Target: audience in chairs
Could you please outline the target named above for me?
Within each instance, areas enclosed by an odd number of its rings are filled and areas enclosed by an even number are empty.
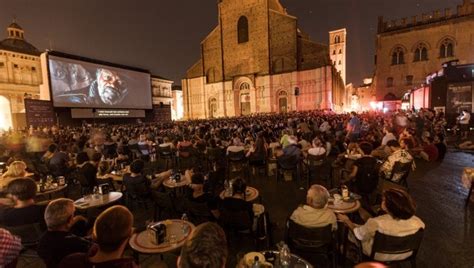
[[[188,214],[190,221],[196,224],[201,223],[205,221],[209,221],[214,220],[218,217],[219,213],[217,209],[217,202],[213,196],[210,193],[204,192],[204,176],[200,173],[194,173],[191,177],[190,191],[186,192],[186,197],[184,209]]]
[[[34,199],[37,192],[37,185],[31,178],[20,178],[12,181],[8,184],[7,189],[8,196],[13,201],[13,206],[8,206],[0,207],[0,225],[7,226],[18,226],[30,224],[39,223],[44,226],[44,218],[43,218],[45,207],[40,205],[36,205]]]
[[[224,232],[220,226],[214,223],[208,223],[204,223],[196,227],[189,238],[182,247],[180,256],[178,257],[177,264],[177,268],[193,268],[197,267],[204,268],[224,268],[226,265],[228,254],[226,237]]]
[[[221,203],[219,220],[223,225],[225,227],[235,230],[248,230],[252,228],[253,221],[254,217],[253,207],[252,203],[245,200],[247,186],[244,180],[240,178],[235,178],[232,185],[233,191],[232,196],[224,198]]]
[[[63,198],[52,201],[47,207],[44,216],[48,230],[41,238],[38,247],[38,254],[46,264],[48,268],[58,267],[59,262],[66,256],[70,254],[80,252],[84,253],[88,252],[93,243],[81,237],[75,235],[71,233],[71,228],[80,222],[86,222],[85,218],[81,216],[74,216],[75,210],[73,200]]]
[[[62,268],[79,267],[89,268],[114,267],[128,268],[129,267],[138,267],[134,262],[133,258],[123,257],[123,253],[128,244],[129,239],[132,235],[133,219],[132,213],[124,206],[113,206],[102,212],[96,220],[93,229],[93,241],[97,243],[98,249],[95,253],[89,254],[84,252],[72,254],[64,258],[58,266]]]
[[[337,229],[337,221],[336,216],[333,211],[327,208],[327,205],[329,197],[329,193],[326,188],[320,185],[314,185],[311,186],[309,190],[307,191],[306,204],[299,206],[292,214],[290,218],[292,220],[297,224],[306,227],[322,227],[327,225],[332,224],[333,229]]]
[[[83,194],[91,193],[93,188],[93,187],[97,185],[97,167],[92,164],[89,160],[89,158],[86,152],[80,152],[76,157],[76,172],[77,178],[81,185]]]
[[[415,215],[416,206],[412,198],[406,191],[393,188],[384,191],[382,201],[381,208],[387,214],[369,219],[365,224],[361,225],[354,224],[347,215],[339,214],[337,217],[353,231],[354,236],[349,236],[350,240],[355,238],[361,242],[364,255],[370,256],[375,234],[377,232],[387,235],[400,237],[413,234],[420,230],[425,228],[423,221]],[[377,253],[375,256],[376,260],[382,261],[403,260],[411,255],[411,253],[395,254],[381,254]]]

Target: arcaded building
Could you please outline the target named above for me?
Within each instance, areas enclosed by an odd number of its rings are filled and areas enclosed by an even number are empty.
[[[18,24],[14,22],[7,27],[7,38],[0,42],[0,130],[5,129],[9,129],[10,127],[19,128],[26,126],[24,101],[25,98],[32,98],[39,99],[39,86],[42,82],[42,78],[40,58],[40,51],[34,46],[25,40],[25,31]]]
[[[272,112],[284,112],[317,109],[341,109],[343,104],[344,88],[343,81],[331,63],[327,45],[315,43],[297,27],[297,18],[288,14],[278,0],[219,0],[218,5],[218,24],[201,43],[201,57],[188,71],[182,82],[185,118],[190,119],[235,116]]]
[[[444,62],[459,60],[459,64],[474,63],[473,43],[474,29],[474,3],[469,0],[464,0],[462,5],[459,5],[455,11],[448,8],[442,11],[437,10],[433,12],[398,20],[385,21],[382,17],[379,18],[376,48],[376,64],[374,84],[376,90],[377,100],[401,100],[406,93],[426,82],[426,77],[430,74],[436,72],[441,69]]]

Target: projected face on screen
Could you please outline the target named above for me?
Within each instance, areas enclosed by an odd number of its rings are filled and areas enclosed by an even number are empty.
[[[151,100],[150,79],[149,74],[95,64],[87,62],[83,62],[50,56],[49,63],[49,67],[54,105],[60,107],[85,107],[102,108],[106,107],[123,108],[151,108]],[[129,96],[130,89],[137,93],[134,97]]]
[[[107,105],[114,105],[119,103],[126,97],[128,92],[124,81],[120,77],[117,73],[107,69],[98,69],[96,75],[96,80],[92,85],[90,89],[90,94],[93,98],[96,104],[100,104],[100,102]]]

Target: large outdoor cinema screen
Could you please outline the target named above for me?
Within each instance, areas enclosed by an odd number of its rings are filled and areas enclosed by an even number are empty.
[[[87,108],[112,108],[135,109],[151,109],[152,105],[150,73],[142,72],[84,61],[52,55],[48,55],[49,74],[53,104],[56,107]]]

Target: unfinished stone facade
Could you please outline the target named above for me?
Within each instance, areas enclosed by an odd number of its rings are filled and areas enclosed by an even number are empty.
[[[330,62],[327,45],[315,43],[297,27],[297,18],[288,14],[278,0],[221,0],[218,4],[218,24],[201,43],[201,58],[187,72],[186,78],[182,82],[186,119],[234,116],[271,112],[286,112],[298,110],[323,109],[333,109],[341,107],[344,88],[343,82]]]
[[[424,83],[427,76],[441,69],[444,62],[458,59],[460,64],[474,63],[474,4],[469,0],[464,0],[463,4],[457,7],[457,12],[453,13],[450,9],[446,9],[442,12],[438,11],[420,16],[415,16],[409,19],[405,18],[398,21],[385,22],[381,16],[379,20],[376,49],[376,67],[374,84],[376,89],[377,101],[394,99],[401,100],[404,94]]]

